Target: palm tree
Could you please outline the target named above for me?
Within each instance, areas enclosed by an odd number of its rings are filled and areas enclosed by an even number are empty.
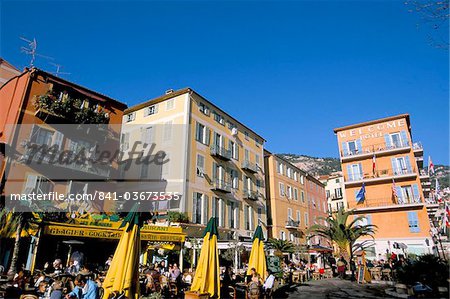
[[[16,212],[18,213],[13,213],[12,218],[14,223],[15,229],[15,239],[12,257],[11,264],[7,274],[11,275],[17,273],[17,263],[19,256],[19,252],[22,234],[25,230],[26,234],[32,227],[36,226],[38,219],[34,213],[30,212]]]
[[[366,218],[362,216],[355,217],[352,221],[349,217],[354,214],[353,211],[345,211],[341,209],[327,218],[319,217],[319,219],[323,220],[324,224],[315,224],[310,227],[309,232],[313,235],[321,236],[335,243],[339,249],[340,254],[345,258],[349,260],[349,265],[353,259],[354,253],[356,248],[363,249],[369,245],[367,241],[357,244],[356,241],[360,238],[366,236],[373,238],[377,227],[375,225],[367,224],[361,224]],[[351,267],[352,273],[352,279],[354,279],[354,267]]]
[[[291,242],[286,240],[276,239],[272,238],[268,240],[268,247],[275,250],[275,255],[281,257],[283,256],[283,253],[293,253],[295,250],[295,245]]]

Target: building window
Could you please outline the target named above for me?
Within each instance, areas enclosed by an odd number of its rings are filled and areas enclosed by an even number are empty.
[[[280,162],[278,162],[278,173],[283,174],[283,168],[284,168],[282,163]]]
[[[129,149],[129,145],[130,133],[128,132],[121,134],[121,150],[124,151],[128,150]]]
[[[342,188],[336,188],[335,191],[336,198],[342,198]]]
[[[305,222],[305,226],[309,226],[309,217],[307,211],[306,213],[305,211],[304,216],[305,221],[303,222]]]
[[[45,129],[41,127],[38,127],[34,126],[33,129],[32,135],[30,139],[30,141],[34,142],[39,145],[44,145],[51,146],[53,141],[53,136],[54,132],[50,130]]]
[[[230,140],[229,141],[229,149],[231,152],[232,158],[236,160],[239,160],[239,148],[238,144]]]
[[[407,174],[412,172],[411,162],[410,161],[409,156],[405,156],[403,157],[399,157],[391,158],[391,162],[394,176],[395,175],[398,175]]]
[[[249,140],[249,134],[246,130],[244,133],[245,140],[249,141],[247,140]]]
[[[343,155],[346,156],[350,155],[354,155],[362,153],[362,149],[361,140],[359,139],[356,140],[343,143]]]
[[[197,154],[197,176],[202,177],[204,177],[205,161],[205,157],[199,154]]]
[[[169,173],[171,163],[170,158],[170,157],[169,153],[165,153],[164,161],[168,161],[162,165],[162,169],[161,171],[162,175],[163,175],[167,176]]]
[[[134,120],[135,120],[136,113],[134,112],[131,113],[126,115],[125,114],[126,122],[130,122]]]
[[[144,144],[150,145],[153,141],[153,127],[150,126],[150,127],[143,128],[142,133],[142,140]]]
[[[260,207],[257,208],[257,214],[258,224],[259,226],[260,222],[262,222],[262,208]]]
[[[47,194],[53,190],[53,184],[46,178],[45,177],[32,174],[29,174],[26,181],[24,191],[25,194],[35,193],[38,194]]]
[[[204,126],[204,125],[197,122],[196,125],[196,140],[202,143],[202,144],[209,145],[210,133],[210,129]]]
[[[294,200],[298,201],[296,200],[298,200],[298,189],[296,188],[294,188]]]
[[[297,181],[298,181],[298,175],[297,171],[294,171],[294,180]]]
[[[238,227],[238,216],[239,210],[238,205],[237,203],[233,201],[229,201],[228,204],[228,220],[229,228],[233,228],[237,229]]]
[[[285,196],[285,186],[284,184],[280,182],[279,185],[279,190],[280,196]]]
[[[238,189],[239,187],[239,182],[238,171],[234,169],[231,169],[230,172],[230,174],[232,186],[233,189]]]
[[[255,155],[255,159],[256,165],[260,165],[260,155],[256,154]]]
[[[258,138],[255,138],[255,143],[256,147],[259,147],[257,148],[261,147],[262,143]]]
[[[417,212],[413,211],[415,212],[408,212],[408,223],[410,231],[411,232],[416,233],[420,232],[419,222],[418,220],[418,216]]]
[[[204,114],[208,116],[210,115],[210,110],[208,106],[207,106],[203,103],[199,103],[199,111]]]
[[[304,184],[304,176],[302,175],[301,174],[300,179],[301,184]]]
[[[292,199],[293,195],[292,197],[292,187],[288,185],[287,188],[288,198],[291,199]]]
[[[201,193],[195,192],[194,191],[193,198],[193,211],[192,222],[198,224],[206,224],[206,223],[208,219],[208,203],[209,197]]]
[[[288,213],[287,218],[288,222],[289,221],[293,220],[292,211],[292,209],[290,208],[287,209],[287,215]]]
[[[286,233],[284,231],[280,231],[280,239],[282,240],[286,240]]]
[[[144,116],[147,116],[152,115],[157,113],[157,107],[159,106],[155,105],[154,105],[147,107],[144,112]]]
[[[304,192],[305,191],[301,190],[301,199],[302,203],[305,203],[305,197]]]
[[[361,163],[357,163],[359,164],[355,164],[347,165],[347,169],[349,181],[354,181],[361,180],[363,177],[363,172]]]
[[[299,222],[299,226],[301,222],[301,213],[298,209],[296,212],[297,223],[298,222]]]
[[[225,123],[225,120],[224,119],[221,115],[216,112],[212,113],[214,114],[214,120],[222,125],[226,124]]]
[[[167,111],[170,110],[174,109],[174,99],[171,99],[167,101],[166,104],[166,109]]]
[[[403,131],[399,132],[390,134],[386,134],[384,135],[386,146],[387,149],[404,147],[409,146],[409,143],[406,131]]]
[[[170,141],[172,136],[172,121],[167,121],[166,123],[165,121],[164,128],[163,141]]]

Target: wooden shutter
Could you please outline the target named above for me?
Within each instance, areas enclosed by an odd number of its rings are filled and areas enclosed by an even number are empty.
[[[391,139],[389,134],[385,134],[384,137],[387,150],[388,149],[392,147]]]
[[[400,132],[402,146],[409,146],[409,143],[406,131],[404,131],[404,130]]]
[[[358,153],[362,153],[362,146],[361,139],[357,139],[356,142],[356,147],[358,151]]]
[[[397,166],[396,159],[395,158],[391,158],[391,164],[394,176],[396,173],[397,175],[398,169],[397,171]]]
[[[412,168],[409,156],[405,156],[406,167],[409,174],[410,173],[412,172]]]

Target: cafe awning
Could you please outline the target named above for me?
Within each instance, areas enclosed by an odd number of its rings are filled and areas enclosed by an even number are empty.
[[[45,224],[43,233],[44,235],[72,237],[87,238],[110,239],[120,239],[122,232],[122,230],[114,226],[109,227],[93,225],[72,224],[53,222],[49,222]],[[146,225],[141,229],[140,236],[142,241],[178,242],[184,242],[186,234],[182,232],[182,228],[178,227],[151,225]]]

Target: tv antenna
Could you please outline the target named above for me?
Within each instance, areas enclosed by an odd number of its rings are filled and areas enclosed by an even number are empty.
[[[27,43],[27,47],[23,46],[20,48],[22,52],[31,57],[30,64],[29,66],[33,68],[36,57],[37,56],[50,60],[53,60],[53,58],[48,56],[40,55],[42,54],[37,53],[37,42],[36,38],[33,38],[33,40],[30,40],[23,37],[21,37],[19,38]]]
[[[69,75],[72,73],[66,72],[61,72],[60,70],[62,67],[62,65],[56,63],[50,62],[48,63],[56,67],[56,71],[54,72],[50,72],[53,74],[58,77],[60,76],[58,75]]]

